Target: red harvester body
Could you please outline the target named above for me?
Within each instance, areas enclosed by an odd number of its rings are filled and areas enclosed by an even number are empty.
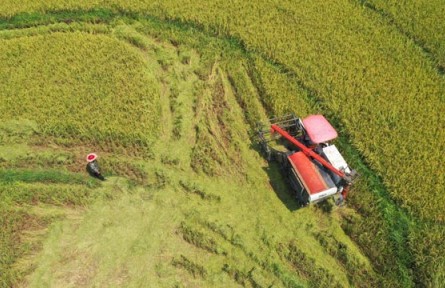
[[[259,134],[260,144],[266,156],[269,161],[277,161],[287,176],[299,202],[303,205],[319,202],[337,194],[339,196],[337,203],[342,203],[346,196],[352,182],[356,175],[355,171],[350,168],[335,146],[329,142],[337,137],[337,133],[330,123],[321,115],[311,115],[304,119],[297,118],[293,115],[288,115],[283,117],[271,119],[270,131],[259,129]],[[286,149],[279,149],[271,144],[278,144]]]

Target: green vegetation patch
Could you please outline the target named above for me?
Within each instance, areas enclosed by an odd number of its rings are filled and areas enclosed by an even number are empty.
[[[23,182],[32,183],[32,182],[55,183],[59,183],[84,184],[89,183],[88,179],[77,174],[69,173],[57,170],[9,170],[0,171],[0,182],[4,183]]]

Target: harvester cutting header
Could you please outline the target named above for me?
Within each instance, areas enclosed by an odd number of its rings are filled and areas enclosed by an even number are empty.
[[[301,119],[292,114],[283,117],[275,118],[269,120],[271,124],[270,129],[264,130],[264,125],[259,125],[258,133],[261,147],[268,161],[275,161],[279,163],[283,171],[289,179],[290,185],[294,191],[299,202],[303,205],[322,201],[334,195],[338,195],[337,204],[341,204],[346,197],[352,183],[357,173],[350,168],[334,144],[328,143],[339,136],[336,131],[323,115],[312,115]]]

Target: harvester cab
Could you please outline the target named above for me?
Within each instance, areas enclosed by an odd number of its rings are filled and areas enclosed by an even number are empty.
[[[346,197],[352,183],[356,176],[356,171],[350,168],[334,144],[329,143],[338,136],[336,131],[323,115],[312,115],[302,119],[292,114],[283,117],[268,119],[271,124],[269,129],[265,129],[264,125],[259,124],[258,129],[259,142],[262,151],[267,160],[278,162],[283,172],[287,176],[290,185],[301,205],[320,202],[334,196],[337,198],[336,202],[339,206]]]

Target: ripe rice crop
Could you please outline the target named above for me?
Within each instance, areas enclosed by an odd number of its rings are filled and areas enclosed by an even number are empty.
[[[386,1],[378,0],[371,0],[363,2],[369,4],[386,17],[389,16],[389,20],[394,21],[400,28],[403,32],[408,34],[415,41],[420,43],[427,51],[431,53],[437,62],[439,69],[445,73],[445,29],[443,29],[445,18],[445,2],[440,0],[395,1],[393,0]]]
[[[78,32],[74,33],[59,33],[6,40],[0,40],[0,86],[3,87],[0,92],[0,119],[28,119],[36,121],[45,135],[49,135],[95,142],[114,140],[126,145],[148,143],[150,137],[156,135],[159,111],[156,105],[159,88],[158,82],[146,72],[147,64],[138,51],[125,43],[103,35],[93,35]]]

